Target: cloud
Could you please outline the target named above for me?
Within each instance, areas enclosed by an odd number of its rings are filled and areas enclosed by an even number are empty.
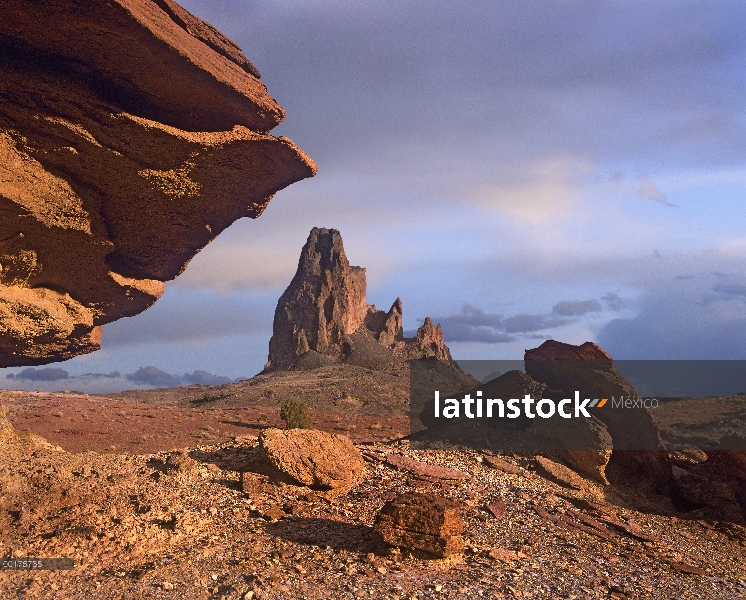
[[[585,160],[564,156],[555,158],[543,158],[533,162],[504,165],[502,169],[490,169],[491,177],[496,182],[477,185],[471,193],[477,203],[488,208],[497,209],[518,220],[534,224],[541,224],[560,214],[569,212],[578,199],[582,176],[591,170],[591,166]]]
[[[667,197],[660,189],[660,188],[650,181],[648,173],[644,173],[641,177],[639,187],[636,194],[639,196],[670,207],[677,207],[668,201]]]
[[[7,379],[13,379],[13,378],[31,381],[56,381],[68,378],[69,373],[63,369],[59,368],[44,368],[38,369],[32,368],[28,368],[16,374],[11,373],[6,376]]]
[[[617,312],[621,311],[627,304],[621,297],[616,294],[612,292],[607,292],[601,299],[606,303],[610,310]]]
[[[154,366],[148,366],[146,367],[140,367],[136,372],[125,375],[125,378],[140,385],[156,387],[174,387],[187,384],[196,384],[208,386],[214,386],[232,383],[234,380],[226,376],[220,376],[212,374],[204,370],[195,370],[191,373],[186,373],[182,376],[180,376],[168,373]]]
[[[553,307],[552,312],[555,314],[567,317],[580,316],[592,312],[602,312],[602,306],[597,300],[593,299],[594,300],[586,300],[562,301],[558,303]]]
[[[511,333],[525,333],[560,327],[569,323],[570,320],[544,315],[519,314],[503,320],[503,326],[506,332]]]
[[[518,155],[562,149],[573,155],[611,155],[611,159],[638,155],[682,161],[688,158],[681,148],[701,149],[701,160],[716,155],[744,156],[738,142],[744,130],[739,120],[742,89],[737,67],[723,67],[737,60],[745,45],[738,25],[746,16],[744,8],[734,2],[710,10],[702,4],[656,4],[642,15],[634,3],[604,3],[590,14],[583,3],[522,2],[506,12],[501,3],[487,2],[426,4],[416,0],[402,0],[371,18],[359,16],[360,10],[323,10],[309,3],[287,10],[287,3],[240,1],[220,4],[205,0],[185,0],[187,8],[211,21],[239,43],[262,71],[265,84],[288,112],[287,121],[277,129],[290,136],[320,164],[320,174],[356,163],[374,169],[386,162],[406,171],[414,162],[383,151],[389,146],[423,159],[434,173],[450,163],[431,161],[433,148],[450,145],[448,156],[494,158],[495,149]]]
[[[100,373],[93,373],[89,372],[79,376],[79,377],[92,378],[104,378],[115,379],[123,377],[119,371],[114,371],[108,374]]]
[[[532,335],[525,335],[540,331],[562,327],[573,322],[569,317],[577,317],[589,313],[603,310],[597,300],[588,301],[562,301],[555,305],[555,309],[552,314],[519,314],[507,317],[497,314],[486,313],[481,309],[465,303],[458,314],[442,317],[433,318],[434,322],[441,324],[446,342],[476,342],[492,344],[501,344],[513,342],[518,339],[516,334],[524,334],[523,337],[537,337]]]
[[[118,320],[105,326],[102,342],[104,348],[147,343],[180,342],[194,343],[199,341],[229,336],[257,333],[271,333],[272,314],[277,301],[277,294],[234,294],[226,296],[217,295],[206,290],[196,290],[168,285],[165,293],[154,306],[137,316]]]
[[[746,316],[743,309],[743,300],[746,295],[746,282],[736,280],[729,283],[713,283],[713,278],[720,279],[714,274],[703,274],[694,279],[675,279],[646,286],[636,304],[638,311],[634,317],[613,320],[602,327],[597,336],[598,343],[616,359],[675,360],[746,360]]]
[[[481,309],[465,303],[458,314],[433,319],[435,323],[440,323],[443,329],[445,338],[449,342],[461,342],[466,341],[488,343],[504,343],[514,341],[513,337],[504,333],[501,315],[486,313]]]
[[[712,291],[728,296],[741,297],[746,297],[746,284],[724,284],[716,284],[711,287]]]

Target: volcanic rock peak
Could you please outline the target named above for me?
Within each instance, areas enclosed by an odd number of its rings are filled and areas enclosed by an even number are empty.
[[[402,326],[402,302],[398,297],[386,313],[367,303],[365,268],[351,266],[345,254],[341,235],[337,229],[313,228],[302,250],[297,271],[290,284],[280,298],[276,309],[266,371],[294,367],[300,358],[311,352],[333,360],[348,360],[356,352],[376,355],[372,362],[389,360],[395,357],[402,359],[433,358],[451,362],[450,352],[444,343],[441,325],[435,326],[428,316],[414,338],[404,338]]]

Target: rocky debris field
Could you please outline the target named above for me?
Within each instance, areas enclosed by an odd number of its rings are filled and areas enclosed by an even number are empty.
[[[0,518],[0,553],[7,557],[71,557],[76,565],[73,571],[1,571],[3,598],[363,598],[746,598],[746,528],[733,524],[637,512],[611,490],[586,479],[581,487],[563,479],[563,471],[529,457],[487,454],[447,447],[437,450],[414,450],[406,440],[355,444],[365,461],[361,478],[347,491],[305,486],[266,471],[266,455],[255,436],[151,454],[68,453],[33,436],[14,433],[5,420]],[[373,527],[383,506],[410,492],[457,506],[464,524],[460,536],[463,549],[440,559],[419,550],[388,546]]]

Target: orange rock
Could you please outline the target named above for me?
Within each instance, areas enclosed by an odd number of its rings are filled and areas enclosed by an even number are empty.
[[[373,529],[387,545],[426,552],[434,556],[444,558],[462,553],[464,546],[461,535],[464,528],[461,505],[453,500],[433,495],[410,492],[402,495],[386,503],[378,514]]]
[[[0,204],[4,210],[0,228],[0,366],[43,364],[99,349],[102,325],[144,311],[162,295],[165,281],[176,277],[196,253],[239,217],[259,217],[275,192],[316,172],[316,164],[288,139],[267,134],[285,115],[258,78],[259,74],[235,44],[217,30],[169,0],[92,0],[85,3],[57,0],[30,5],[22,0],[0,2],[0,147]]]

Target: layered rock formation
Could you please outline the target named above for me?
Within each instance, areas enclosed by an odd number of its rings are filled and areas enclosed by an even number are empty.
[[[0,366],[42,364],[98,349],[102,324],[143,311],[161,295],[164,281],[175,278],[197,252],[239,217],[259,217],[276,191],[315,173],[315,164],[288,139],[267,134],[284,118],[284,111],[269,95],[256,70],[232,41],[170,0],[52,0],[40,3],[29,0],[9,0],[0,4],[0,321]]]
[[[434,326],[429,316],[418,330],[415,338],[404,338],[402,326],[402,303],[398,297],[387,313],[367,303],[365,268],[350,265],[344,251],[341,235],[336,229],[313,228],[302,251],[297,271],[288,287],[279,299],[274,318],[273,333],[269,346],[269,357],[264,371],[295,367],[300,364],[317,365],[338,361],[344,361],[367,366],[381,365],[395,358],[404,359],[431,358],[451,362],[450,352],[444,342],[441,326]]]

